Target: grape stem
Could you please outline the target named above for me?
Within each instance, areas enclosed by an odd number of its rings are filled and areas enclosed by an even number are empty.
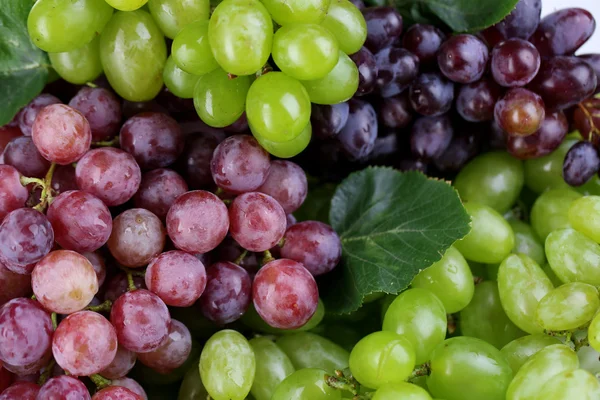
[[[85,310],[97,312],[108,312],[111,310],[113,302],[109,300],[106,300],[106,301],[99,305],[95,306],[89,306],[85,308]]]
[[[42,191],[40,197],[40,202],[34,207],[34,209],[43,213],[48,205],[52,202],[53,198],[51,185],[54,172],[56,168],[57,163],[52,163],[48,171],[43,179],[27,177],[21,177],[20,181],[23,186],[26,186],[33,183],[37,187],[41,187]]]
[[[87,82],[86,84],[87,86],[92,88],[96,88],[98,87],[95,83],[91,82]]]
[[[89,376],[89,377],[96,386],[98,390],[104,389],[112,384],[111,380],[105,378],[98,374],[94,374]]]
[[[52,313],[51,316],[52,326],[54,331],[56,331],[58,323],[57,322],[57,315],[56,313]]]
[[[419,377],[425,376],[429,376],[431,373],[431,367],[429,362],[427,362],[415,367],[415,368],[409,377],[408,380],[410,382]]]
[[[586,336],[578,339],[574,339],[573,341],[574,347],[574,351],[576,352],[580,350],[581,348],[589,345],[589,340],[587,334]]]
[[[105,141],[101,141],[92,143],[92,146],[97,147],[113,147],[117,146],[120,142],[120,138],[117,134],[112,140]]]
[[[249,251],[245,250],[240,254],[240,256],[234,260],[234,264],[239,265],[242,263],[246,256],[247,256],[248,252]]]
[[[263,257],[261,261],[261,265],[265,265],[270,262],[275,260],[275,258],[274,258],[269,250],[267,250],[263,252]]]
[[[335,370],[335,376],[333,376],[326,374],[324,378],[327,385],[335,389],[347,391],[351,393],[355,396],[358,396],[359,384],[350,373],[348,370],[346,374],[345,372],[340,370]]]
[[[279,241],[278,246],[279,248],[280,246],[280,248],[284,246],[285,242],[285,237],[281,237],[283,238]]]
[[[453,314],[447,314],[447,329],[448,333],[453,334],[456,330],[457,325],[456,320],[456,316]]]
[[[37,383],[40,387],[44,385],[48,380],[56,363],[54,358],[52,358],[46,366],[44,370],[41,374],[37,382]]]

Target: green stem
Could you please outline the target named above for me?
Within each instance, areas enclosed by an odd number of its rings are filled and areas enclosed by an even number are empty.
[[[275,258],[274,258],[269,250],[267,250],[263,252],[263,257],[261,261],[261,265],[265,265],[270,262],[275,260]]]
[[[137,290],[137,288],[135,284],[133,279],[133,275],[131,273],[127,272],[126,275],[127,275],[128,285],[128,291],[133,291]]]
[[[31,297],[32,300],[37,300],[37,298],[35,294],[34,293]]]
[[[42,182],[42,190],[40,198],[40,203],[33,208],[43,213],[48,205],[53,201],[52,191],[51,186],[53,175],[57,165],[56,163],[52,163]]]
[[[457,326],[456,318],[454,314],[447,314],[447,330],[449,334],[454,334],[456,330]]]
[[[349,373],[347,374],[340,370],[335,370],[335,377],[327,374],[324,377],[326,383],[329,386],[336,389],[350,392],[355,396],[357,396],[359,392],[359,384]]]
[[[247,255],[248,254],[247,250],[244,250],[240,255],[239,257],[235,259],[234,264],[239,265],[241,264]]]
[[[97,147],[113,147],[119,144],[120,142],[120,138],[117,134],[112,140],[105,141],[101,141],[92,143],[92,146]]]
[[[280,248],[284,246],[285,242],[285,237],[281,237],[283,238],[279,241],[278,245]]]
[[[85,308],[85,310],[97,312],[109,312],[111,309],[113,303],[109,300],[106,300],[105,302],[99,305],[95,306],[89,306]]]
[[[118,268],[127,274],[131,274],[132,276],[143,277],[141,278],[145,277],[145,270],[138,270],[129,268],[122,266],[119,265]]]
[[[104,389],[112,384],[111,380],[105,378],[98,374],[94,374],[89,376],[89,377],[96,386],[98,390]]]
[[[44,180],[38,178],[34,178],[21,176],[20,179],[21,184],[24,186],[26,186],[30,184],[35,184],[36,186],[43,187],[44,185]]]
[[[92,82],[88,82],[85,84],[89,87],[93,88],[97,88],[98,86]]]
[[[51,315],[51,319],[53,328],[53,330],[56,330],[57,328],[58,323],[57,322],[57,315],[56,313],[52,313]]]
[[[581,349],[581,348],[589,345],[589,340],[587,334],[586,336],[580,339],[576,339],[573,341],[574,347],[574,351],[576,352]]]
[[[37,383],[40,387],[44,385],[47,382],[51,375],[53,369],[56,363],[54,358],[52,358],[46,366],[43,373],[40,376]]]

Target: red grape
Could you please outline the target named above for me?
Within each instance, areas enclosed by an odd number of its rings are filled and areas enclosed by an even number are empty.
[[[516,6],[509,15],[505,17],[502,21],[484,31],[486,38],[491,31],[500,36],[501,40],[515,37],[523,39],[529,38],[535,31],[538,26],[540,19],[542,4],[542,0],[519,0]]]
[[[507,141],[507,151],[514,157],[521,159],[526,159],[537,158],[549,154],[557,148],[563,141],[568,132],[569,125],[566,117],[563,112],[559,111],[546,115],[539,128],[534,134],[526,136],[515,136],[509,135]]]
[[[377,7],[369,7],[362,11],[367,24],[367,36],[365,46],[375,54],[382,49],[389,46],[401,35],[403,28],[403,21],[402,17],[394,7],[388,7],[381,6]]]
[[[95,393],[91,400],[143,400],[143,398],[139,395],[127,388],[119,386],[110,386]]]
[[[277,200],[287,214],[293,213],[300,207],[306,198],[308,189],[308,185],[306,175],[302,168],[296,164],[290,161],[280,160],[276,160],[271,163],[271,167],[268,175],[263,185],[258,188],[258,191],[269,195]]]
[[[128,291],[128,281],[126,273],[119,273],[106,283],[106,289],[104,295],[104,301],[109,300],[114,303],[119,297]],[[145,278],[137,276],[133,276],[134,285],[135,285],[137,289],[146,289],[144,279]]]
[[[7,269],[4,265],[0,263],[0,288],[3,288],[0,292],[0,306],[12,299],[20,297],[24,297],[31,293],[31,280],[30,276],[15,273]]]
[[[600,54],[587,54],[583,55],[579,55],[578,58],[583,60],[587,62],[590,67],[594,70],[597,77],[597,81],[599,86],[600,86]],[[599,88],[597,86],[596,90],[597,92]]]
[[[32,136],[32,127],[39,112],[46,106],[54,104],[59,104],[62,102],[56,97],[49,94],[40,94],[35,98],[26,106],[22,109],[18,115],[19,127],[22,133],[27,136]]]
[[[22,136],[22,132],[20,130],[17,126],[10,126],[6,125],[4,126],[0,126],[0,155],[4,150],[9,142],[15,138]],[[2,158],[0,160],[3,164]]]
[[[117,349],[116,354],[114,358],[110,364],[100,372],[100,375],[108,379],[114,379],[121,378],[127,375],[133,368],[136,362],[137,358],[137,354],[134,352],[127,349],[120,345],[119,345]]]
[[[138,354],[138,361],[162,374],[168,374],[174,369],[182,365],[187,359],[191,351],[192,343],[192,338],[190,332],[186,326],[177,320],[171,320],[168,337],[166,341],[157,349],[153,351]]]
[[[39,153],[31,137],[20,136],[13,139],[6,146],[3,153],[4,163],[14,167],[23,175],[27,177],[35,177],[40,178],[44,177],[50,167],[50,163]]]
[[[480,122],[492,120],[494,116],[494,107],[502,92],[501,88],[491,79],[484,78],[479,81],[462,86],[457,97],[456,104],[456,108],[459,114],[466,120],[472,122]]]
[[[535,133],[539,128],[545,116],[545,104],[541,97],[537,94],[526,89],[520,88],[512,88],[495,104],[494,116],[496,123],[505,131],[510,135],[519,136],[526,136]]]
[[[92,136],[92,140],[96,142],[106,140],[117,134],[121,121],[121,105],[117,97],[110,91],[104,88],[92,88],[83,86],[79,91],[69,102],[69,105],[83,114],[88,121],[91,129]]]
[[[383,99],[378,109],[378,114],[380,120],[384,127],[395,129],[408,127],[413,120],[413,115],[410,103],[408,97],[408,93],[406,91],[399,95]]]
[[[41,388],[35,383],[29,382],[16,382],[7,389],[1,392],[0,396],[0,400],[36,400],[38,394]]]
[[[459,34],[461,35],[452,36],[441,45],[437,57],[440,70],[447,78],[455,82],[462,83],[470,83],[479,80],[482,76],[485,70],[489,55],[488,47],[479,39],[475,36],[467,34]]]
[[[201,133],[191,137],[186,144],[186,150],[181,158],[183,171],[187,181],[192,189],[200,189],[210,185],[214,185],[210,168],[213,152],[223,138],[218,137],[218,135],[205,134]]]
[[[111,385],[112,386],[123,387],[128,389],[134,393],[140,396],[142,400],[148,400],[146,393],[143,388],[139,383],[132,379],[127,377],[121,377],[123,378],[113,379]]]
[[[81,254],[89,260],[95,272],[97,277],[98,282],[98,286],[101,287],[105,281],[106,275],[106,268],[105,261],[104,257],[97,252],[88,252]]]
[[[142,177],[141,184],[138,191],[133,199],[136,207],[146,209],[158,216],[161,220],[165,219],[169,209],[177,197],[188,191],[188,186],[185,180],[178,174],[174,171],[169,169],[156,169],[146,173]]]
[[[539,52],[531,43],[521,39],[513,38],[500,43],[493,49],[491,59],[491,72],[496,82],[501,85],[507,87],[514,87],[523,86],[531,82],[538,72],[541,64],[541,60]]]
[[[420,24],[413,24],[404,35],[402,42],[403,47],[418,57],[421,64],[425,65],[435,63],[438,50],[446,38],[445,34],[439,29],[432,25]]]
[[[542,56],[571,55],[591,37],[595,29],[595,19],[589,11],[579,8],[566,8],[554,12],[544,17],[530,40],[537,48]]]
[[[29,195],[28,190],[21,184],[20,179],[21,176],[18,170],[11,165],[0,165],[0,221],[11,211],[24,207]]]
[[[43,385],[38,394],[37,400],[90,400],[91,398],[85,385],[79,380],[73,377],[65,375],[61,375],[50,379]]]
[[[67,165],[65,166],[57,166],[54,172],[52,177],[51,186],[55,194],[57,195],[67,191],[80,189],[77,187],[76,180],[75,168],[71,165]]]
[[[420,74],[410,87],[409,98],[412,108],[420,114],[428,116],[436,116],[444,114],[450,110],[454,97],[454,84],[438,73],[434,72]]]

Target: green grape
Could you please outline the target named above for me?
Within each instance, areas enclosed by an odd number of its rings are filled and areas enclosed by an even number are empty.
[[[54,53],[69,52],[84,46],[90,42],[100,33],[111,18],[113,10],[104,0],[38,0],[30,11],[27,22],[28,31],[32,41],[36,46],[45,51]]]
[[[310,101],[317,104],[330,105],[344,102],[348,100],[355,94],[358,87],[359,78],[358,69],[355,63],[344,53],[340,50],[338,62],[335,67],[325,77],[318,79],[305,81],[301,81],[310,97]]]
[[[412,281],[411,286],[415,288],[419,288],[428,290],[436,295],[442,302],[446,313],[450,314],[458,312],[468,305],[473,296],[474,290],[474,285],[473,276],[468,264],[462,255],[455,247],[451,246],[444,255],[442,259],[419,273]]]
[[[248,309],[241,318],[241,322],[253,330],[259,332],[278,335],[295,333],[314,329],[323,319],[325,315],[325,310],[323,302],[319,299],[316,311],[305,325],[299,328],[291,330],[285,330],[272,327],[265,322],[256,311],[253,304],[251,303]]]
[[[561,344],[556,344],[545,347],[529,358],[522,366],[516,374],[509,386],[506,395],[506,400],[535,400],[537,395],[544,386],[556,375],[562,372],[576,370],[579,366],[579,362],[575,352],[565,345]]]
[[[471,218],[472,227],[470,232],[462,239],[457,241],[454,245],[466,259],[483,263],[499,263],[509,255],[515,244],[515,236],[508,222],[496,211],[490,207],[485,205],[473,202],[468,202],[463,205]]]
[[[269,72],[253,82],[247,95],[246,108],[247,118],[255,137],[269,141],[278,142],[287,142],[299,136],[306,127],[310,120],[311,106],[309,97],[306,91],[299,81],[281,72]]]
[[[89,43],[77,49],[68,52],[54,53],[49,53],[48,55],[53,68],[61,77],[68,82],[75,84],[84,84],[92,81],[98,77],[102,72],[102,66],[100,61],[99,38],[95,38]]]
[[[249,393],[254,379],[256,366],[255,355],[248,341],[238,332],[231,330],[222,330],[213,335],[206,343],[202,351],[199,364],[201,379],[211,397],[215,400],[244,400]]]
[[[118,10],[125,11],[133,11],[138,9],[144,6],[149,0],[104,0],[114,8]]]
[[[472,201],[487,205],[501,213],[508,211],[513,205],[517,199],[524,183],[524,172],[523,163],[505,152],[491,152],[480,155],[471,161],[459,172],[454,181],[454,185],[463,201]]]
[[[583,346],[577,351],[577,355],[580,363],[580,368],[584,369],[594,374],[600,374],[600,353],[592,347],[588,346]]]
[[[339,59],[339,46],[335,37],[326,29],[319,25],[313,24],[300,24],[296,25],[289,25],[281,27],[275,34],[273,41],[272,57],[281,71],[296,79],[303,80],[311,80],[323,78],[335,67]]]
[[[280,158],[291,158],[301,153],[309,145],[312,135],[312,126],[309,122],[303,131],[295,138],[285,142],[279,142],[267,140],[252,131],[260,145],[271,154]]]
[[[292,374],[295,370],[290,360],[280,348],[270,339],[266,337],[257,337],[249,341],[256,358],[256,370],[254,382],[251,389],[251,393],[256,400],[270,400],[277,386],[287,377]]]
[[[369,334],[358,342],[350,354],[349,364],[352,375],[361,384],[371,388],[378,389],[383,385],[389,383],[400,383],[410,376],[415,366],[415,353],[409,340],[402,336],[390,331],[380,331]]]
[[[177,35],[174,39],[171,49],[171,54],[176,64],[183,70],[191,74],[198,75],[203,75],[217,69],[219,66],[212,53],[208,40],[208,29],[209,23],[205,20],[201,20],[192,23],[184,27]]]
[[[512,370],[502,354],[493,346],[479,339],[462,336],[445,340],[433,351],[431,359],[431,373],[427,380],[431,395],[449,400],[505,400],[505,394],[512,377]]]
[[[263,4],[267,9],[276,23],[282,26],[290,24],[296,24],[319,23],[324,20],[329,8],[329,0],[261,0]]]
[[[581,282],[590,284],[596,286],[600,286],[600,270],[598,267],[600,264],[600,245],[595,242],[583,234],[571,229],[561,229],[553,232],[548,235],[545,245],[548,262],[553,271],[562,282]]]
[[[550,232],[559,229],[572,227],[569,222],[568,211],[572,202],[582,197],[582,195],[575,191],[570,189],[553,189],[545,192],[540,195],[534,204],[531,210],[531,226],[543,242]]]
[[[200,77],[196,75],[189,74],[178,67],[170,55],[167,59],[163,72],[163,78],[165,85],[169,90],[171,92],[178,97],[186,99],[193,98],[196,84]]]
[[[186,373],[180,387],[178,396],[178,400],[206,400],[208,393],[202,382],[200,378],[199,366],[199,362],[195,362],[192,366]]]
[[[505,345],[501,350],[501,352],[511,367],[515,375],[518,371],[529,358],[544,348],[551,345],[557,344],[561,344],[561,341],[555,337],[549,336],[542,334],[534,334],[518,338]]]
[[[367,34],[367,26],[364,18],[360,10],[348,0],[331,0],[327,15],[321,24],[333,33],[337,39],[340,45],[340,49],[346,54],[350,55],[356,53],[362,47],[366,40]]]
[[[422,388],[413,384],[405,382],[398,383],[393,383],[384,385],[377,390],[371,400],[432,400],[432,399],[428,392]]]
[[[208,33],[209,42],[214,56],[221,67],[229,73],[236,75],[251,75],[262,69],[270,55],[273,38],[273,26],[271,17],[265,7],[257,0],[225,0],[216,7],[210,19]]]
[[[597,351],[600,352],[600,312],[592,320],[588,329],[588,338],[590,346]]]
[[[429,360],[429,356],[435,347],[445,339],[447,324],[446,312],[442,303],[432,292],[419,288],[411,288],[398,295],[388,308],[383,321],[383,330],[396,333],[409,341],[414,351],[416,364],[421,364]]]
[[[568,211],[568,216],[570,224],[573,228],[589,237],[598,243],[600,243],[600,196],[584,196],[572,202]]]
[[[541,389],[535,398],[537,400],[570,400],[574,399],[581,400],[596,400],[600,399],[600,384],[594,375],[589,372],[581,369],[570,371],[565,371],[554,376]]]
[[[548,263],[546,263],[542,268],[542,269],[546,275],[550,280],[554,286],[555,287],[562,285],[563,283],[556,275]]]
[[[515,218],[509,218],[508,221],[515,235],[515,246],[511,252],[516,254],[521,253],[525,254],[535,261],[539,265],[545,265],[546,259],[543,244],[531,226],[528,224]]]
[[[600,196],[600,176],[595,175],[584,184],[578,187],[573,188],[582,194],[588,196],[586,195]]]
[[[598,296],[598,290],[593,286],[588,284],[577,282],[567,283],[551,291],[544,297],[540,301],[536,312],[537,318],[537,323],[547,330],[553,331],[574,330],[590,322],[600,307],[600,299]]]
[[[210,0],[148,0],[148,6],[151,14],[159,27],[167,37],[172,39],[187,25],[196,21],[208,21],[210,14]]]
[[[384,318],[387,311],[392,303],[397,297],[397,295],[389,294],[388,293],[381,301],[381,320],[383,321]]]
[[[494,281],[485,281],[476,285],[473,298],[470,304],[460,312],[459,317],[460,328],[463,335],[480,339],[485,341],[499,349],[511,341],[524,335],[524,334],[508,317],[502,307],[497,283]]]
[[[536,193],[541,193],[549,189],[571,188],[565,182],[562,175],[564,159],[567,152],[578,140],[567,139],[554,151],[546,156],[525,161],[525,182],[526,186]]]
[[[277,339],[276,343],[287,355],[296,369],[309,368],[319,368],[331,373],[339,369],[344,370],[349,364],[349,354],[346,350],[329,340],[313,333],[304,332],[281,336]]]
[[[501,303],[504,310],[509,319],[518,327],[529,334],[542,333],[544,329],[535,321],[536,310],[541,299],[554,289],[553,284],[537,263],[525,254],[513,254],[506,258],[500,265],[498,276],[498,286]]]
[[[243,113],[245,109],[246,96],[252,83],[250,76],[239,76],[231,79],[226,72],[219,68],[215,70],[199,77],[195,86],[193,95],[195,108],[199,116],[203,122],[212,127],[221,128],[233,124]]]
[[[321,369],[313,368],[306,368],[296,371],[290,375],[278,385],[271,399],[269,400],[337,400],[341,399],[341,391],[333,388],[328,385],[325,380],[325,376],[327,372]]]
[[[117,12],[106,26],[100,38],[100,55],[103,68],[107,78],[113,89],[126,100],[138,102],[152,100],[159,92],[163,86],[162,73],[167,57],[164,36],[153,20],[150,14],[141,10],[127,12]]]

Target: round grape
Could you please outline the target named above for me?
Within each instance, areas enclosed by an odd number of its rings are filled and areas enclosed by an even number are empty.
[[[172,170],[168,169],[155,169],[143,175],[139,189],[133,199],[134,203],[137,208],[144,208],[158,216],[161,220],[165,219],[169,209],[175,201],[177,197],[188,191],[188,186],[185,180],[179,174]]]
[[[329,0],[263,0],[262,2],[272,16],[274,21],[283,26],[291,24],[301,24],[318,23],[322,22],[326,15],[329,7]]]
[[[441,45],[446,39],[446,35],[439,29],[432,25],[422,24],[413,24],[406,32],[403,37],[402,42],[403,47],[418,57],[419,60],[422,65],[429,65],[435,63],[437,60],[437,53]]]
[[[481,80],[462,86],[459,91],[456,101],[456,108],[459,114],[466,120],[472,122],[478,122],[489,121],[494,118],[494,106],[501,96],[502,92],[501,88],[493,81],[489,79],[483,78]]]
[[[91,129],[92,137],[92,141],[102,141],[110,138],[117,134],[120,126],[122,117],[121,112],[121,105],[118,98],[110,91],[104,88],[99,88],[83,87],[77,93],[69,102],[69,106],[77,110],[83,114],[88,121]]]
[[[533,134],[539,129],[541,124],[545,117],[545,104],[541,97],[537,94],[526,89],[520,88],[513,88],[506,93],[495,105],[494,114],[495,122],[505,131],[510,135],[519,136],[527,136]]]
[[[309,96],[311,102],[317,104],[336,104],[350,100],[357,91],[359,83],[359,74],[357,65],[353,62],[351,58],[340,50],[338,62],[332,71],[323,78],[307,81],[301,81]]]
[[[19,112],[18,119],[19,127],[24,136],[32,136],[32,127],[39,112],[45,107],[49,105],[63,103],[58,98],[50,94],[43,93],[36,97]]]
[[[99,374],[104,377],[112,380],[124,377],[132,370],[135,364],[137,359],[137,355],[135,352],[131,351],[120,345],[118,345],[115,356],[109,365],[104,368]]]
[[[0,263],[0,286],[2,290],[0,293],[0,307],[10,300],[20,297],[25,297],[31,293],[31,280],[30,276],[15,273],[7,269],[4,265]]]
[[[357,99],[352,99],[349,103],[349,114],[347,122],[340,132],[337,137],[341,146],[344,151],[351,159],[358,160],[364,159],[373,151],[378,131],[378,122],[376,113],[374,107],[368,102]]]
[[[31,137],[20,136],[13,139],[7,144],[2,155],[5,164],[15,167],[23,176],[32,177],[43,178],[47,172],[51,164],[40,154]]]
[[[341,131],[346,124],[349,116],[349,103],[345,102],[333,105],[321,105],[313,104],[311,112],[311,123],[313,130],[313,132],[318,138],[323,139],[334,137]]]
[[[493,48],[491,56],[491,72],[496,82],[501,85],[507,87],[515,87],[524,86],[533,80],[539,70],[541,63],[540,55],[537,49],[531,43],[521,39],[515,38],[504,41]]]
[[[29,195],[28,191],[20,182],[21,175],[17,169],[9,165],[4,165],[0,164],[0,222],[9,213],[14,210],[24,207]]]
[[[144,400],[141,396],[127,388],[120,386],[110,386],[95,393],[91,400]]]
[[[37,399],[62,399],[92,400],[87,388],[81,381],[71,376],[61,375],[50,379],[43,385],[38,394]]]
[[[420,158],[429,159],[435,159],[441,156],[448,147],[452,139],[453,133],[453,128],[450,120],[447,115],[432,117],[422,117],[414,122],[411,132],[411,146],[412,154]]]
[[[383,98],[394,96],[404,91],[415,79],[419,72],[419,60],[415,55],[404,49],[391,47],[382,50],[375,55],[378,68],[378,73],[376,81],[377,88],[380,94]]]
[[[325,18],[321,24],[323,26],[333,33],[339,44],[341,51],[348,55],[356,53],[365,43],[367,36],[367,24],[360,10],[348,0],[329,1],[329,6]]]
[[[376,53],[392,44],[395,40],[399,38],[403,29],[403,21],[402,17],[394,7],[378,6],[380,7],[370,7],[364,10],[363,13],[367,26],[367,36],[365,46],[374,53]]]
[[[568,150],[564,160],[563,171],[563,175],[565,182],[572,186],[580,186],[585,183],[600,170],[600,157],[594,145],[589,142],[582,141],[577,143]]]
[[[277,200],[287,214],[291,214],[299,208],[306,198],[308,190],[308,185],[306,175],[300,166],[290,161],[278,160],[274,160],[271,164],[267,178],[257,190],[270,196]]]
[[[171,56],[179,68],[188,73],[200,76],[208,73],[220,67],[213,55],[209,44],[208,35],[209,20],[198,20],[183,27],[175,37],[171,49]]]
[[[32,382],[18,381],[13,384],[6,389],[0,392],[0,400],[36,400],[38,394],[40,390],[40,388],[37,384]]]
[[[420,114],[428,116],[437,116],[445,113],[450,110],[454,96],[454,84],[446,79],[438,73],[423,73],[417,77],[415,81],[411,84],[409,94],[409,99],[413,109]]]
[[[189,330],[184,324],[176,320],[171,320],[167,340],[157,349],[153,351],[138,354],[138,361],[160,373],[167,374],[184,363],[187,359],[191,351],[192,345],[192,338]]]
[[[413,120],[413,113],[409,101],[407,91],[399,95],[383,99],[379,107],[378,112],[379,118],[384,127],[395,129],[408,127]]]
[[[290,374],[275,387],[272,395],[271,400],[286,400],[290,399],[301,400],[341,400],[341,391],[335,389],[327,384],[324,378],[327,374],[327,371],[315,368],[303,368]]]
[[[360,96],[371,93],[375,88],[376,82],[378,75],[378,66],[375,57],[371,51],[365,47],[362,47],[359,51],[351,55],[350,57],[357,67],[359,75],[359,82],[357,91],[355,95]]]
[[[501,21],[492,27],[492,28],[496,30],[505,38],[510,38],[517,37],[523,39],[529,38],[535,31],[538,26],[540,19],[542,4],[542,0],[520,0],[510,14]]]
[[[111,386],[115,386],[122,387],[128,389],[132,392],[140,396],[140,400],[148,400],[147,394],[142,386],[136,381],[127,377],[123,377],[118,379],[113,379],[111,382]],[[114,399],[109,399],[112,400]]]
[[[544,57],[567,55],[572,54],[590,38],[595,30],[596,24],[593,15],[587,10],[580,8],[566,8],[554,12],[544,17],[530,39]]]
[[[447,78],[455,82],[462,83],[469,83],[474,82],[480,79],[485,71],[489,55],[488,47],[475,36],[467,34],[459,34],[461,35],[452,36],[441,45],[437,57],[440,70]]]

